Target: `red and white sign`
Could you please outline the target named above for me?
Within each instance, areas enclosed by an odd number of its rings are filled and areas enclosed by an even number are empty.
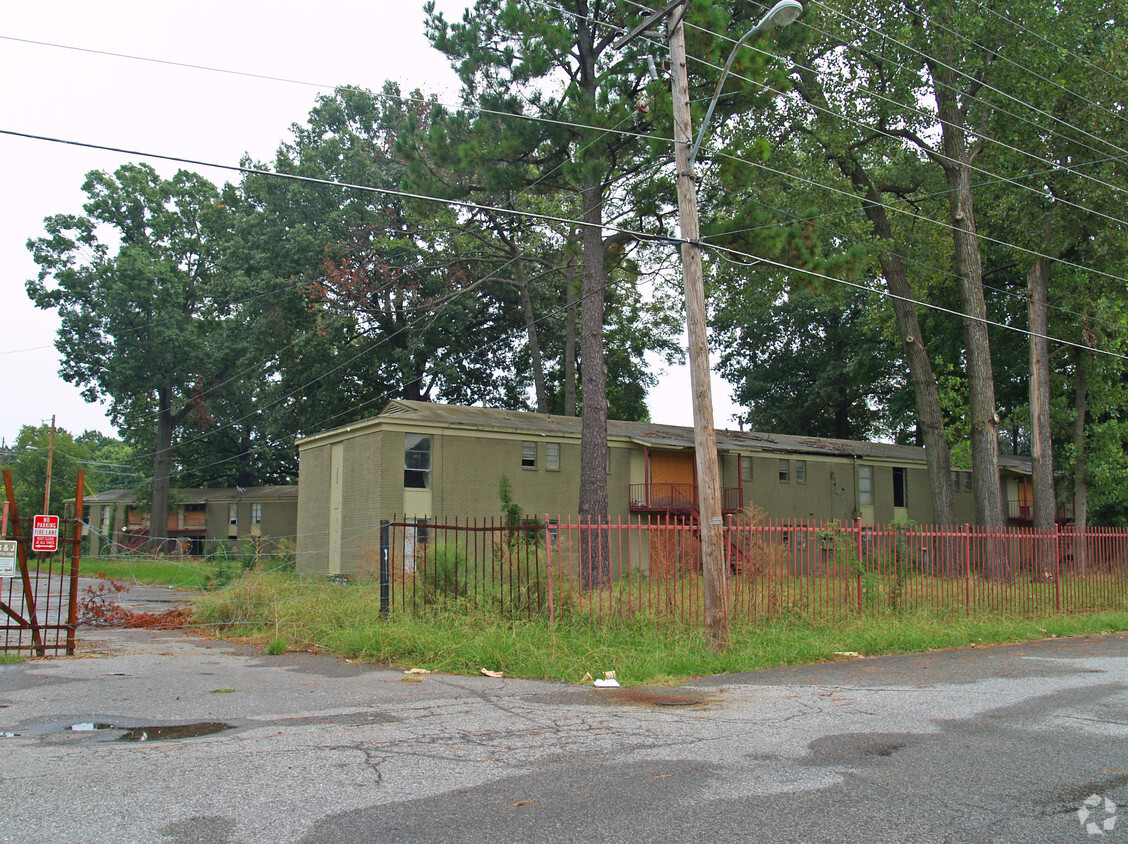
[[[58,544],[59,517],[54,515],[36,515],[33,520],[32,533],[32,551],[53,553],[57,550]]]

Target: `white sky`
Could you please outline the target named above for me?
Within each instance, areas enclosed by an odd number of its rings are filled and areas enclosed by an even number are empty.
[[[342,83],[378,90],[386,79],[397,79],[406,91],[417,87],[456,103],[457,81],[444,59],[430,47],[423,34],[422,0],[404,2],[328,0],[313,5],[282,0],[199,0],[187,5],[121,0],[41,0],[37,3],[7,3],[0,35],[0,129],[235,165],[244,152],[268,162],[293,123],[303,123],[316,95]],[[32,306],[23,285],[38,272],[25,241],[41,234],[43,217],[58,213],[81,213],[83,176],[90,170],[112,170],[137,157],[0,135],[0,437],[12,443],[22,425],[49,422],[54,413],[60,426],[76,434],[91,428],[116,435],[102,408],[83,401],[78,389],[58,377],[59,355],[54,346],[57,318]],[[693,425],[687,371],[680,369],[665,374],[649,401],[654,421],[670,424]],[[268,81],[29,44],[7,39],[22,39],[299,80],[313,85]],[[714,378],[715,423],[733,428],[728,386]],[[458,19],[466,0],[437,0],[449,19]],[[199,168],[202,174],[217,184],[237,180],[234,173]],[[151,159],[158,171],[171,175],[177,166]]]

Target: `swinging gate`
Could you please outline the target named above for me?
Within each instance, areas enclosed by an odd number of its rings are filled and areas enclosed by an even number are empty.
[[[84,474],[80,469],[78,476],[74,519],[60,519],[57,550],[53,553],[34,552],[32,548],[32,516],[23,517],[18,513],[10,471],[4,470],[4,480],[8,519],[0,538],[15,545],[16,558],[12,577],[0,577],[0,653],[30,651],[37,656],[74,654],[78,616],[78,575],[83,522],[81,522]]]

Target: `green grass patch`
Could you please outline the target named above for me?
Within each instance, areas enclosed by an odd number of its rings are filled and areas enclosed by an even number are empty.
[[[17,654],[0,653],[0,665],[15,664],[25,661],[25,658]]]
[[[86,577],[102,577],[126,583],[169,586],[189,590],[204,590],[213,568],[203,560],[192,558],[179,558],[175,559],[126,555],[109,557],[89,557],[80,559],[79,574]]]
[[[729,649],[723,654],[713,653],[700,627],[655,615],[597,619],[573,610],[566,621],[553,624],[543,617],[519,618],[459,597],[381,616],[378,587],[370,584],[332,584],[293,576],[250,573],[225,588],[204,595],[194,604],[194,620],[219,635],[247,638],[265,645],[282,640],[289,649],[321,651],[352,659],[449,673],[474,674],[483,668],[505,672],[506,676],[572,682],[613,670],[621,684],[673,684],[694,677],[837,659],[836,652],[857,652],[868,655],[1006,643],[1058,636],[1089,635],[1128,630],[1128,610],[1071,615],[1051,615],[1029,619],[972,617],[933,608],[863,614],[824,624],[790,614],[754,623],[732,619]]]

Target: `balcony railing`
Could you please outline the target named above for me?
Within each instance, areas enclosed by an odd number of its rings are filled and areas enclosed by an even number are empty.
[[[697,513],[698,495],[696,484],[666,483],[630,484],[630,508],[632,512],[649,513],[664,513],[678,515],[691,515]],[[722,512],[727,513],[739,512],[743,508],[742,491],[741,487],[723,487],[722,492]]]
[[[1015,522],[1033,522],[1033,504],[1015,500],[1008,500],[1008,519]],[[1055,521],[1060,524],[1071,523],[1074,519],[1074,512],[1073,503],[1056,507]]]

